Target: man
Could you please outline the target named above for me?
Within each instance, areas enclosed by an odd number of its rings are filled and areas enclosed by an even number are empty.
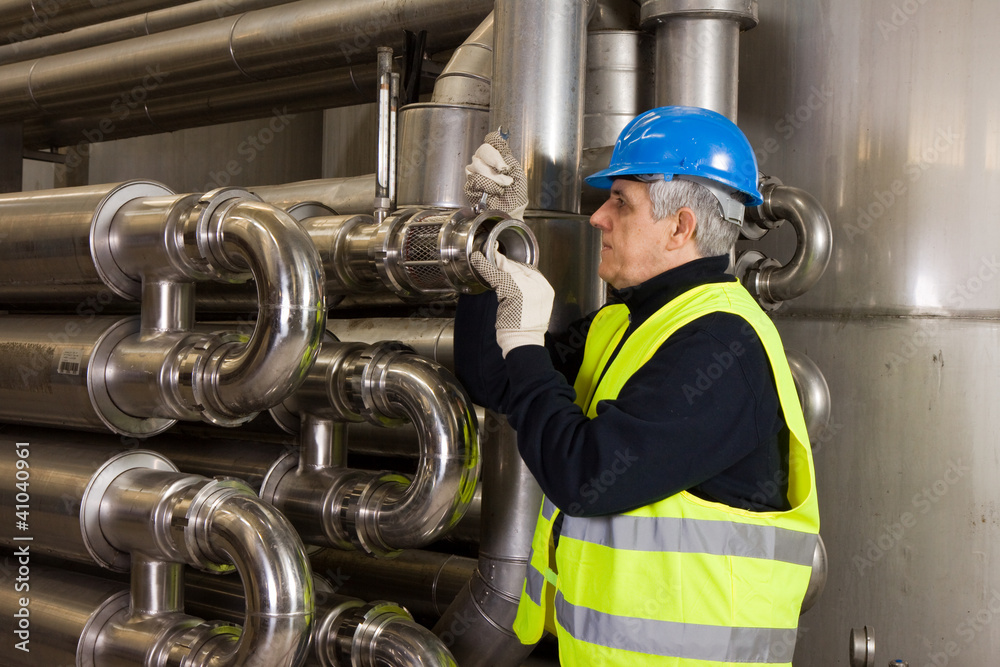
[[[567,342],[545,337],[553,291],[538,271],[499,256],[495,267],[478,254],[473,263],[497,293],[462,298],[456,322],[456,366],[474,399],[505,414],[517,432],[520,454],[545,493],[514,630],[525,644],[537,642],[545,627],[556,633],[563,665],[790,665],[800,607],[808,583],[819,522],[809,444],[795,389],[776,329],[745,290],[726,270],[745,206],[761,204],[754,153],[744,135],[726,117],[700,108],[664,107],[638,116],[622,131],[608,167],[586,179],[594,186],[610,189],[610,198],[589,220],[602,234],[600,277],[610,284],[618,301],[590,317],[584,350],[566,355]],[[501,161],[488,151],[470,169],[472,183],[513,170],[505,145],[497,144]]]

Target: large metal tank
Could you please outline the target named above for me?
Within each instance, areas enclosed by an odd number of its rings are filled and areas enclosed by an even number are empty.
[[[834,255],[825,276],[814,289],[774,314],[786,346],[806,352],[824,370],[832,395],[832,426],[814,443],[824,537],[829,554],[829,578],[823,598],[802,617],[795,667],[850,665],[850,629],[871,626],[875,640],[874,666],[901,659],[912,667],[996,664],[1000,637],[1000,410],[995,406],[1000,389],[1000,233],[994,201],[1000,186],[1000,64],[993,47],[1000,16],[1000,3],[965,0],[775,0],[759,4],[760,26],[742,36],[740,69],[740,122],[757,150],[762,170],[815,194],[834,222]],[[791,253],[783,228],[766,245],[783,260]]]

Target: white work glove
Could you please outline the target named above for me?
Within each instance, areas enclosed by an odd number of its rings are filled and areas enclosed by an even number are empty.
[[[553,305],[554,291],[550,284],[538,270],[528,265],[508,259],[499,252],[494,253],[498,264],[494,265],[480,252],[476,251],[470,256],[470,262],[477,272],[496,290],[498,301],[496,328],[496,338],[505,359],[512,349],[525,345],[544,345],[544,335],[548,327]]]
[[[464,190],[472,207],[480,205],[483,193],[488,194],[484,208],[504,211],[514,218],[523,219],[527,201],[527,189],[525,173],[519,162],[513,157],[506,140],[502,138],[498,130],[487,135],[483,144],[476,150],[471,163],[465,167],[467,177]]]

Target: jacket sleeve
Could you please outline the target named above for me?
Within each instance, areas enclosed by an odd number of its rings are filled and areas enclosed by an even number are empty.
[[[759,405],[763,399],[778,405],[767,359],[759,338],[735,316],[716,313],[695,321],[675,333],[627,382],[616,399],[599,403],[596,416],[589,420],[574,402],[574,391],[554,368],[546,350],[538,345],[514,349],[506,359],[510,385],[504,408],[517,433],[521,456],[547,496],[566,513],[575,516],[594,516],[631,510],[696,486],[740,462],[757,448],[762,439],[773,437],[774,423],[758,424]]]

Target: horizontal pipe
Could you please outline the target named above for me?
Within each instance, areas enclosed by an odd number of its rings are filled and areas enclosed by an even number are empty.
[[[340,215],[371,214],[375,190],[375,174],[360,176],[304,181],[280,185],[250,187],[249,190],[265,201],[281,208],[285,208],[296,203],[306,201],[315,201],[330,207]]]
[[[109,119],[109,107],[94,109],[56,119],[29,117],[24,120],[24,140],[27,147],[48,148],[55,146],[70,146],[68,161],[89,154],[89,144],[105,141],[250,119],[268,118],[277,119],[303,112],[355,105],[375,101],[375,66],[369,62],[351,66],[271,80],[230,86],[220,91],[179,92],[168,95],[158,95],[154,89],[147,95],[144,104],[129,105],[130,100],[115,106]],[[371,201],[367,201],[361,212],[370,212]]]
[[[169,0],[109,0],[102,2],[91,0],[60,0],[53,2],[39,2],[31,0],[3,0],[0,4],[0,35],[6,37],[4,41],[14,44],[35,38],[41,35],[50,35],[142,13],[174,4]]]
[[[7,667],[38,667],[42,665],[76,665],[78,644],[81,636],[109,598],[126,595],[129,585],[38,563],[30,558],[27,565],[30,591],[18,591],[12,582],[0,588],[0,633],[6,639],[2,663]],[[0,551],[0,559],[17,564],[19,556],[12,551]],[[20,629],[18,614],[23,614],[25,609],[29,615],[27,629]]]
[[[373,559],[365,554],[334,549],[323,549],[310,555],[313,570],[334,584],[338,592],[347,595],[372,599],[390,599],[398,602],[422,619],[437,620],[463,588],[467,586],[476,569],[476,559],[444,553],[412,549],[404,550],[392,559]]]
[[[15,40],[0,47],[0,65],[56,54],[160,32],[265,7],[284,4],[290,0],[200,0],[179,5],[169,2],[156,2],[164,8],[144,13],[138,13],[111,20],[102,20],[98,23],[28,40]]]
[[[283,6],[266,8],[157,34],[0,67],[0,119],[18,119],[26,115],[44,114],[56,117],[78,115],[82,108],[108,108],[115,100],[136,90],[191,91],[283,77],[375,60],[374,44],[401,50],[405,29],[427,29],[429,50],[454,47],[489,13],[492,3],[478,0],[457,5],[449,0],[394,1],[386,4],[374,18],[366,0],[344,0],[333,4],[322,0],[300,0]]]

